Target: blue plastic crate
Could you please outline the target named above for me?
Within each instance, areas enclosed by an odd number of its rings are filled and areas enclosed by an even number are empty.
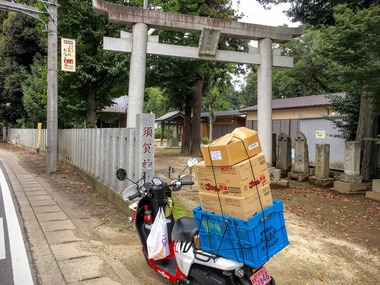
[[[283,213],[283,205],[281,200],[273,200],[273,205],[258,213],[248,220],[243,220],[202,211],[200,206],[193,210],[199,232],[200,241],[202,250],[244,263],[253,267],[258,268],[270,259],[275,254],[279,252],[289,244]]]

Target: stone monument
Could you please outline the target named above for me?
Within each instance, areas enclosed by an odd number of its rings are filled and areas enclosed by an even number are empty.
[[[289,136],[284,133],[281,133],[278,139],[278,153],[276,161],[276,168],[280,169],[283,173],[287,173],[290,169],[292,163],[291,158],[291,140]]]
[[[339,177],[339,181],[335,181],[333,189],[341,193],[350,193],[354,194],[356,193],[360,193],[367,190],[367,184],[362,182],[362,177],[360,174],[360,152],[361,146],[360,142],[346,142],[345,147],[345,152],[344,173]]]
[[[290,169],[291,161],[290,153],[291,151],[291,141],[289,137],[285,134],[281,133],[278,140],[278,145],[277,156],[273,155],[274,159],[272,161],[272,165],[276,165],[276,168],[268,164],[269,175],[270,173],[271,187],[274,188],[287,188],[289,185],[289,181],[281,178],[281,173],[286,172]],[[276,134],[272,134],[274,140],[273,143],[273,152],[275,155],[277,147],[275,142]]]
[[[310,174],[309,163],[308,148],[307,141],[305,136],[302,132],[298,132],[297,136],[295,140],[295,158],[291,168],[291,172],[288,173],[288,178],[291,179],[296,180],[300,182],[307,181],[309,178]]]
[[[330,178],[329,176],[330,146],[329,144],[317,144],[316,146],[315,169],[315,176],[310,176],[309,179],[310,183],[324,188],[329,188],[333,186],[334,178]]]

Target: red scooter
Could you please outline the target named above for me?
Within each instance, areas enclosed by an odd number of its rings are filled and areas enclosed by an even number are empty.
[[[170,281],[174,284],[181,285],[189,284],[196,285],[275,285],[274,279],[270,276],[265,267],[254,268],[243,263],[230,259],[202,250],[197,240],[198,231],[196,220],[190,217],[181,217],[175,221],[172,212],[172,191],[179,191],[184,185],[192,185],[193,181],[185,181],[180,178],[176,178],[169,185],[156,176],[150,182],[145,182],[144,176],[140,182],[126,189],[123,193],[124,200],[133,201],[130,207],[133,211],[133,215],[131,219],[135,224],[136,230],[141,241],[143,253],[149,265],[162,276]],[[165,213],[167,232],[167,236],[163,242],[168,244],[169,251],[165,257],[159,259],[151,258],[148,254],[148,247],[147,240],[152,230],[158,214],[162,209]],[[126,170],[119,169],[116,175],[119,180],[126,180]],[[188,167],[191,167],[197,163],[196,159],[191,158],[188,162]]]

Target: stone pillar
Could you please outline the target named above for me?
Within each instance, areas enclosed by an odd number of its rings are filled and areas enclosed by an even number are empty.
[[[136,143],[135,147],[136,157],[136,162],[137,166],[136,169],[137,179],[141,178],[145,172],[146,177],[146,181],[150,181],[154,176],[154,134],[155,118],[154,114],[137,114],[136,139]]]
[[[291,166],[291,140],[289,136],[284,133],[281,133],[278,139],[278,155],[276,161],[276,168],[277,168],[284,172],[288,172]]]
[[[136,127],[136,115],[143,112],[144,93],[145,83],[146,57],[147,52],[148,30],[148,26],[143,23],[137,23],[133,25],[132,32],[132,50],[130,66],[129,86],[128,95],[128,104],[127,123],[127,127],[133,128]]]
[[[339,181],[334,181],[334,190],[335,190],[341,193],[352,193],[350,194],[360,193],[367,190],[367,185],[364,183],[362,183],[362,177],[360,174],[360,154],[361,146],[360,142],[345,142],[345,154],[344,173],[339,177]]]
[[[288,176],[291,179],[295,179],[300,182],[305,181],[309,178],[309,172],[310,174],[309,165],[308,149],[307,140],[305,136],[302,132],[298,132],[297,136],[295,140],[295,157],[294,162]]]
[[[344,169],[344,173],[341,177],[340,180],[344,182],[351,182],[358,183],[362,182],[362,178],[360,175],[360,157],[361,143],[359,142],[353,141],[351,142],[346,142],[345,145],[345,156]]]
[[[264,39],[260,39],[258,44],[260,52],[260,64],[258,68],[258,132],[263,152],[265,154],[266,160],[268,165],[271,165],[272,161],[272,92],[272,67],[273,63],[272,40],[268,38]]]
[[[317,185],[322,187],[329,188],[333,185],[334,179],[329,177],[329,169],[330,149],[330,145],[328,144],[318,144],[316,145],[315,168],[315,176],[311,176],[309,179],[310,183]]]
[[[321,179],[325,179],[329,178],[329,167],[330,149],[330,145],[328,144],[317,144],[316,147],[315,168],[315,175],[316,177]]]

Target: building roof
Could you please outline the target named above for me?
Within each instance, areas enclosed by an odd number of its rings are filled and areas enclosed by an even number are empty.
[[[171,111],[167,113],[159,118],[156,119],[156,121],[172,121],[178,119],[184,119],[184,115],[179,111]]]
[[[126,95],[120,96],[122,97],[112,99],[112,101],[115,103],[110,106],[105,107],[101,112],[116,113],[127,113],[128,101],[128,96]]]
[[[214,112],[215,117],[236,117],[236,116],[240,117],[244,117],[246,115],[241,112],[242,111],[236,110],[232,110],[228,111],[218,111]],[[210,116],[208,112],[203,112],[202,114],[201,112],[201,117],[208,117]]]
[[[272,110],[287,109],[303,108],[320,107],[327,106],[331,105],[331,101],[327,96],[333,95],[342,97],[346,95],[346,93],[335,93],[331,94],[327,94],[307,96],[295,97],[291,98],[287,98],[272,100]],[[257,105],[250,107],[240,110],[242,112],[246,112],[257,111]]]
[[[170,122],[182,120],[184,119],[184,115],[179,111],[170,111],[164,115],[159,118],[156,119],[156,121],[161,121]],[[220,111],[214,112],[216,118],[217,117],[245,117],[245,114],[237,110],[233,110],[229,111]],[[201,114],[201,118],[206,118],[210,117],[208,112],[204,112],[202,113]]]

